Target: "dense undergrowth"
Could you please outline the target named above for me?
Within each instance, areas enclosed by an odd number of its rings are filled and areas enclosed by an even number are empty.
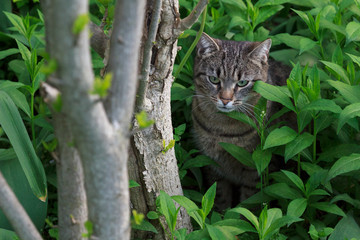
[[[162,191],[157,201],[158,211],[147,213],[147,219],[156,219],[163,214],[168,224],[170,238],[183,239],[237,239],[284,239],[360,239],[360,189],[359,185],[360,153],[359,117],[360,113],[360,2],[356,0],[321,0],[313,1],[265,0],[255,1],[229,0],[210,0],[206,14],[189,30],[185,31],[179,39],[181,49],[178,53],[174,73],[176,77],[172,90],[172,103],[175,149],[185,196],[169,196]],[[261,141],[254,153],[249,153],[237,146],[226,143],[220,144],[243,164],[256,168],[260,176],[259,193],[240,203],[237,207],[221,213],[212,210],[217,186],[205,189],[200,168],[214,162],[198,152],[192,139],[191,104],[194,89],[192,81],[193,57],[184,60],[202,25],[203,31],[216,38],[243,41],[261,41],[271,37],[273,43],[269,57],[293,67],[286,86],[276,87],[260,82],[253,88],[263,96],[263,100],[259,102],[255,119],[239,114],[228,114],[256,128]],[[40,83],[53,68],[51,61],[45,66],[44,25],[37,1],[22,0],[15,3],[8,1],[0,6],[0,158],[0,168],[9,183],[46,239],[57,239],[57,231],[53,226],[57,221],[56,184],[55,165],[52,154],[57,145],[52,126],[47,122],[52,115],[38,92]],[[193,220],[194,231],[189,234],[185,229],[176,229],[176,219],[177,211],[174,201],[185,208]],[[269,123],[290,110],[296,117],[297,129],[292,129],[281,124],[270,127]],[[285,107],[271,119],[263,112],[267,100],[278,102]],[[94,0],[91,3],[91,20],[100,24],[105,6]],[[137,229],[156,231],[140,214],[134,213],[133,227]],[[180,12],[182,16],[188,15],[197,1],[180,0]],[[0,236],[13,236],[5,217],[0,214]],[[285,169],[269,174],[267,167],[272,159],[277,159]],[[93,66],[97,73],[103,67],[102,60],[93,52]],[[106,30],[110,27],[114,8],[110,5],[108,19],[104,23]],[[19,139],[9,123],[13,123],[23,138]],[[48,195],[48,201],[44,203],[38,200],[33,193],[40,197]],[[37,174],[31,177],[24,169],[30,169]]]

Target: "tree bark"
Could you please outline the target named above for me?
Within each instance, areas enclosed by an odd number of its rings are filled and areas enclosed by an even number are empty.
[[[135,99],[135,87],[137,80],[137,69],[139,41],[133,40],[139,36],[142,28],[142,18],[144,6],[143,0],[133,1],[117,1],[113,33],[114,37],[112,41],[112,56],[109,65],[120,67],[124,65],[132,74],[123,76],[123,72],[111,67],[113,71],[112,89],[115,94],[122,87],[128,87],[127,91],[123,91],[120,97],[112,93],[109,104],[110,108],[108,117],[103,104],[99,96],[91,94],[94,83],[89,47],[89,36],[88,27],[84,28],[79,34],[72,31],[75,20],[82,14],[87,14],[88,1],[84,0],[44,0],[47,34],[47,40],[50,56],[58,63],[58,68],[55,74],[59,81],[57,85],[62,97],[62,108],[61,112],[70,126],[76,149],[78,150],[84,172],[85,185],[89,219],[93,225],[93,239],[130,239],[130,233],[129,216],[130,218],[127,167],[128,128]],[[133,56],[127,57],[127,52],[131,52]],[[123,48],[129,45],[130,49]],[[127,26],[122,25],[125,21]]]
[[[0,209],[2,209],[5,215],[15,230],[15,231],[20,238],[24,240],[41,240],[42,238],[34,225],[24,209],[7,183],[1,172],[0,173]]]

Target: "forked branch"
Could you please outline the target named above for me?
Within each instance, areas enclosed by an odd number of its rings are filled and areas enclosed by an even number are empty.
[[[190,28],[197,20],[208,3],[208,0],[200,0],[198,3],[189,15],[185,18],[180,21],[179,27],[178,29],[179,33],[180,33]]]

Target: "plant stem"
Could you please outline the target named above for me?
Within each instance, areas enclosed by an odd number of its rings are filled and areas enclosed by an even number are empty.
[[[313,162],[317,161],[316,160],[316,135],[317,137],[316,128],[316,117],[314,117],[313,122],[314,139],[313,146]]]
[[[31,93],[31,104],[30,102],[31,112],[30,121],[31,125],[32,139],[32,143],[35,150],[36,150],[36,143],[35,138],[36,138],[35,134],[35,130],[34,115],[34,93]],[[34,88],[34,82],[32,87]]]
[[[195,39],[186,53],[184,57],[180,63],[179,66],[174,75],[175,80],[176,79],[187,61],[195,47],[200,39],[202,35],[205,24],[207,12],[207,7],[205,7],[203,14],[202,12],[202,17],[201,24],[200,28],[197,34]]]

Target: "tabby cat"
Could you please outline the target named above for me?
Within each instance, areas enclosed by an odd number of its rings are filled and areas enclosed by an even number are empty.
[[[252,90],[255,82],[260,81],[276,85],[284,85],[289,73],[289,69],[274,61],[268,59],[269,51],[271,44],[271,38],[261,42],[239,42],[214,39],[204,33],[197,46],[194,68],[194,76],[195,94],[193,98],[192,115],[194,126],[194,137],[201,152],[216,161],[220,166],[209,166],[205,172],[205,179],[209,185],[216,181],[217,187],[216,205],[220,210],[231,206],[232,201],[238,203],[256,192],[255,186],[258,181],[258,175],[255,169],[251,169],[243,165],[235,159],[217,143],[226,142],[239,145],[251,153],[259,143],[259,138],[255,129],[246,124],[218,112],[240,111],[253,117],[253,108],[260,98],[259,94]],[[277,111],[271,101],[267,106],[267,117]]]

